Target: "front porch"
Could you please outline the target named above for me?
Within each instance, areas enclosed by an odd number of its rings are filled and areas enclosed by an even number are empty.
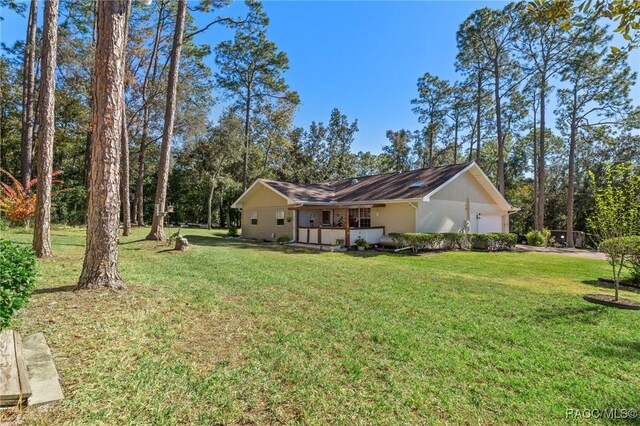
[[[333,208],[296,208],[296,242],[304,244],[329,245],[337,245],[340,240],[345,247],[353,246],[358,238],[363,238],[370,244],[378,244],[385,231],[385,226],[371,226],[371,206],[360,206]]]

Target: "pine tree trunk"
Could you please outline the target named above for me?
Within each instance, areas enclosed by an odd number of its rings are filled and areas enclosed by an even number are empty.
[[[477,130],[476,147],[476,162],[479,166],[480,161],[481,145],[481,114],[482,92],[482,73],[478,70],[477,91],[476,116],[476,126]]]
[[[21,154],[21,182],[24,188],[31,179],[33,148],[34,96],[35,96],[35,64],[38,0],[31,0],[28,23],[26,42],[24,49],[23,76],[22,123]]]
[[[134,218],[138,226],[144,226],[144,203],[143,199],[144,195],[143,191],[145,167],[145,154],[147,142],[147,136],[146,132],[147,125],[146,121],[143,125],[143,132],[138,155],[138,163],[136,181],[136,186],[134,200]]]
[[[538,162],[539,164],[538,155],[537,128],[537,110],[535,107],[535,98],[534,96],[533,127],[533,171],[533,186],[534,184],[533,193],[534,200],[533,198],[534,209],[533,213],[534,219],[534,229],[539,230],[538,212],[539,208],[538,207],[539,202],[538,195],[539,191],[538,174]]]
[[[89,123],[89,127],[87,130],[85,144],[85,160],[84,164],[85,174],[85,189],[88,193],[90,189],[91,157],[92,159],[92,147],[91,143],[93,138],[93,132],[92,123]],[[98,14],[98,6],[99,8],[98,0],[93,0],[93,9],[94,13],[93,15],[92,40],[92,46],[94,49],[94,56],[97,38]],[[95,84],[95,69],[91,69],[91,85],[90,104],[89,106],[91,110],[95,101],[95,92],[93,88]]]
[[[120,151],[124,100],[122,95],[124,86],[125,25],[128,0],[104,0],[98,2],[97,23],[97,42],[95,59],[93,95],[95,101],[92,108],[92,137],[91,164],[86,245],[83,267],[77,286],[78,289],[94,288],[124,288],[124,283],[118,270],[118,238],[120,199],[119,182]]]
[[[36,201],[36,210],[33,248],[39,258],[52,257],[50,233],[50,218],[53,163],[53,148],[55,129],[55,77],[57,46],[58,16],[59,0],[45,1],[44,16],[39,100],[38,160],[37,171],[38,177]]]
[[[498,72],[498,65],[495,63],[494,92],[496,116],[497,144],[498,153],[497,176],[497,188],[503,196],[505,191],[504,170],[504,164],[505,160],[504,151],[504,140],[502,128],[501,113],[500,84],[500,78]]]
[[[538,173],[538,209],[537,213],[538,219],[538,230],[544,230],[545,199],[545,124],[545,112],[546,92],[545,87],[546,83],[546,79],[543,78],[541,83],[540,98],[540,127]]]
[[[432,128],[429,133],[429,140],[428,159],[428,167],[433,167],[433,153],[434,133]]]
[[[228,222],[225,221],[225,214],[224,216],[225,211],[224,206],[224,192],[222,188],[220,189],[219,206],[219,226],[224,228],[225,227],[226,227]]]
[[[459,120],[456,116],[455,122],[454,133],[454,146],[453,161],[453,165],[457,165],[458,149],[458,134]]]
[[[215,187],[215,183],[211,181],[210,186],[210,190],[208,198],[208,208],[207,225],[207,229],[210,230],[212,229],[212,205],[214,194]]]
[[[575,177],[575,159],[576,139],[577,127],[575,117],[576,115],[575,106],[574,102],[574,110],[572,114],[572,120],[570,132],[568,168],[568,182],[567,205],[567,218],[566,222],[567,236],[567,247],[574,247],[573,228],[574,230],[574,193],[575,187],[574,183]]]
[[[121,205],[121,210],[123,226],[123,236],[129,236],[131,232],[130,192],[129,189],[130,177],[129,144],[128,131],[126,121],[126,107],[123,98],[121,134],[120,136],[121,148],[121,170],[120,183]]]
[[[146,149],[148,142],[148,128],[150,113],[150,106],[147,97],[147,93],[150,82],[155,82],[157,67],[158,50],[163,26],[164,1],[159,4],[158,16],[153,46],[142,87],[143,115],[142,133],[138,156],[138,162],[133,209],[133,217],[138,226],[144,226],[144,187],[145,165],[145,157]]]
[[[247,101],[245,107],[245,117],[244,128],[245,146],[243,160],[243,185],[242,190],[243,192],[247,189],[248,185],[248,170],[249,166],[250,146],[250,123],[251,101],[251,89],[249,86],[247,93]]]
[[[174,121],[175,117],[177,84],[178,83],[179,63],[184,30],[184,24],[186,13],[186,0],[179,0],[177,14],[173,43],[173,48],[170,60],[170,66],[168,80],[167,94],[161,152],[156,191],[153,220],[150,232],[146,238],[149,240],[165,241],[164,229],[164,214],[166,202],[166,197],[171,158],[171,147]]]
[[[126,83],[123,84],[122,103],[122,118],[120,139],[121,145],[120,184],[121,212],[123,227],[123,236],[130,236],[131,230],[130,191],[129,187],[130,183],[130,167],[129,144],[126,109]],[[127,1],[127,8],[125,20],[125,38],[124,42],[125,48],[125,52],[123,56],[123,64],[126,77],[127,69],[126,54],[128,41],[129,21],[131,3]]]

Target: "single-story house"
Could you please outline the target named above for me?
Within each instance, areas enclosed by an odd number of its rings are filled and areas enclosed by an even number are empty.
[[[348,245],[352,245],[359,236],[371,243],[378,243],[382,235],[395,232],[460,232],[468,226],[470,232],[479,233],[493,232],[504,233],[509,232],[509,214],[518,210],[509,204],[479,167],[473,163],[428,168],[405,172],[400,172],[345,179],[331,182],[306,184],[257,179],[231,206],[242,210],[242,236],[246,238],[272,241],[284,236],[301,243],[330,245],[341,239]]]

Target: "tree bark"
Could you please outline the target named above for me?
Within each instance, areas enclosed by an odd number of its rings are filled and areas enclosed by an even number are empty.
[[[481,143],[481,114],[482,92],[482,73],[478,70],[477,91],[476,118],[477,138],[476,139],[476,162],[479,166],[480,161]]]
[[[139,147],[137,171],[133,210],[133,216],[138,226],[144,226],[144,189],[145,159],[146,149],[148,142],[148,128],[150,113],[150,106],[147,97],[147,91],[149,86],[149,82],[155,82],[157,66],[157,59],[161,33],[163,28],[163,23],[164,1],[162,1],[159,8],[158,17],[153,45],[142,88],[143,114],[142,134]]]
[[[215,189],[216,187],[215,182],[212,181],[210,184],[210,190],[208,198],[208,208],[207,225],[207,229],[211,230],[212,228],[212,205],[214,194]]]
[[[538,213],[538,206],[539,202],[538,197],[539,190],[538,173],[538,165],[539,161],[538,156],[537,128],[537,115],[538,111],[535,105],[535,96],[534,94],[533,105],[533,160],[533,173],[534,187],[533,194],[534,198],[533,202],[534,206],[534,210],[533,214],[534,218],[534,229],[539,230]]]
[[[45,258],[52,256],[50,233],[50,218],[53,163],[53,147],[55,131],[55,77],[57,46],[58,16],[59,0],[45,1],[44,16],[39,100],[38,161],[37,169],[38,179],[36,201],[36,211],[33,248],[38,258]]]
[[[544,230],[545,198],[545,147],[545,113],[546,91],[545,84],[546,86],[546,80],[543,76],[541,83],[540,96],[540,127],[538,173],[538,209],[537,213],[538,219],[538,226],[537,230]]]
[[[250,120],[251,98],[251,89],[249,86],[247,89],[247,101],[245,107],[245,118],[244,129],[245,145],[243,161],[243,185],[242,190],[243,192],[247,189],[248,185],[248,170],[249,166],[250,146]]]
[[[146,136],[147,123],[143,122],[143,132],[138,155],[138,163],[136,181],[136,186],[134,200],[134,217],[138,226],[144,226],[144,204],[143,197],[144,195],[143,191],[145,167],[145,157],[146,143],[147,134]]]
[[[121,170],[120,183],[121,205],[121,210],[123,226],[123,236],[129,236],[131,232],[130,192],[129,190],[130,174],[129,144],[128,131],[126,121],[126,107],[123,99],[121,133],[120,137],[121,147]]]
[[[123,94],[125,71],[124,65],[125,45],[125,25],[128,0],[103,0],[98,2],[97,23],[97,42],[95,59],[92,116],[91,167],[89,183],[89,195],[86,246],[83,267],[77,286],[78,289],[94,288],[124,288],[124,283],[118,270],[118,235],[120,202],[119,179],[121,137],[124,99]]]
[[[186,0],[179,0],[178,5],[177,16],[174,35],[173,48],[170,60],[170,68],[169,72],[163,134],[159,168],[158,173],[153,220],[150,232],[147,237],[148,240],[164,241],[165,237],[163,228],[164,224],[164,215],[171,157],[171,146],[176,106],[177,81],[179,70],[179,63],[184,30],[184,24],[186,13]]]
[[[494,92],[496,116],[497,144],[498,153],[497,176],[497,188],[503,196],[505,192],[504,169],[505,156],[504,155],[504,141],[502,128],[501,113],[500,84],[500,77],[498,71],[498,65],[496,62],[494,65]]]
[[[26,42],[24,49],[23,74],[24,82],[23,81],[22,115],[21,156],[21,182],[24,188],[31,179],[33,148],[34,97],[35,91],[35,67],[37,20],[38,4],[37,0],[31,0],[28,22]]]
[[[428,167],[433,167],[433,150],[434,136],[434,132],[432,128],[429,132],[429,139],[428,160]]]
[[[225,227],[226,227],[228,222],[225,221],[224,196],[224,192],[222,186],[220,189],[219,204],[220,202],[219,209],[219,226],[224,228]]]
[[[130,182],[130,170],[129,143],[126,112],[126,83],[123,85],[122,98],[122,118],[120,139],[121,145],[120,184],[121,208],[121,213],[123,225],[123,236],[129,236],[131,231],[131,215],[129,198],[130,194],[129,186]],[[128,41],[129,22],[130,8],[131,4],[127,1],[125,16],[125,40],[124,38],[125,51],[123,55],[123,65],[125,76],[127,71],[126,53]]]
[[[453,165],[457,165],[458,147],[458,133],[459,121],[458,117],[456,117],[454,127],[454,146],[453,161]]]
[[[93,128],[91,127],[92,123],[89,123],[89,127],[86,134],[85,153],[85,190],[88,192],[90,188],[90,179],[92,151]],[[99,5],[97,0],[93,0],[93,5],[94,17],[92,29],[92,47],[94,47],[94,57],[95,55],[95,48],[97,40],[98,12]],[[95,68],[91,72],[91,85],[90,108],[92,109],[95,102],[95,92],[93,88],[95,84]]]
[[[575,177],[575,160],[576,138],[577,128],[576,117],[577,113],[576,109],[577,95],[574,91],[574,101],[571,119],[568,166],[568,182],[567,205],[567,218],[566,222],[567,234],[567,247],[574,247],[575,244],[573,235],[574,225],[574,195],[575,187],[574,183]]]

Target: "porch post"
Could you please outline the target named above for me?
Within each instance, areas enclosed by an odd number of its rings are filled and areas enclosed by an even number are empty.
[[[296,209],[295,212],[295,221],[294,225],[295,239],[299,244],[299,234],[298,230],[299,222],[299,209]]]
[[[346,209],[345,232],[345,246],[348,247],[350,246],[350,242],[349,219],[349,211],[350,210]]]

